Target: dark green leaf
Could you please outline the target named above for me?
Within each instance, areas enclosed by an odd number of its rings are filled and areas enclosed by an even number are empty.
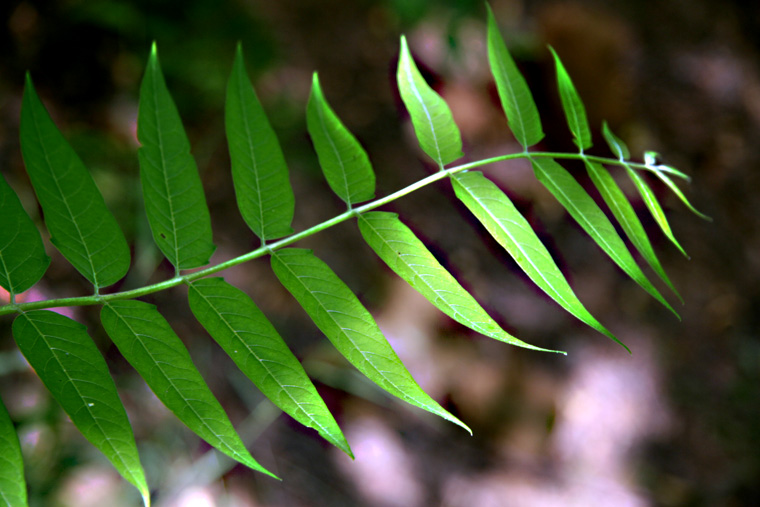
[[[488,54],[491,71],[494,77],[500,99],[508,121],[509,126],[518,142],[526,149],[540,141],[544,137],[538,112],[530,90],[524,78],[518,69],[505,44],[500,34],[496,20],[491,9],[487,3],[488,19]]]
[[[7,183],[2,175],[0,175],[0,217],[0,285],[7,290],[13,296],[29,289],[43,276],[50,262],[50,258],[46,255],[39,231],[24,210],[16,194]]]
[[[211,445],[246,466],[276,478],[273,474],[258,464],[245,447],[220,404],[213,395],[193,363],[187,350],[180,339],[153,305],[135,300],[109,302],[104,305],[101,314],[101,321],[106,331],[126,359],[143,378],[154,393],[185,425]]]
[[[238,46],[232,72],[228,81],[225,111],[225,119],[233,179],[238,206],[243,217],[251,230],[264,241],[281,237],[292,233],[291,223],[294,215],[294,194],[288,178],[288,169],[278,139],[267,118],[247,75],[241,45]]]
[[[642,256],[657,274],[680,299],[680,295],[671,282],[660,263],[644,229],[632,206],[614,179],[602,165],[595,162],[587,161],[586,167],[591,178],[603,198],[630,240]]]
[[[323,95],[316,72],[314,73],[312,88],[307,108],[307,121],[308,129],[326,179],[332,190],[350,207],[355,203],[373,199],[375,188],[375,176],[367,154],[354,136],[350,133],[330,107]]]
[[[115,219],[106,206],[102,196],[85,166],[56,127],[37,95],[28,73],[23,100],[20,128],[21,148],[27,171],[44,214],[44,219],[51,236],[51,241],[69,262],[99,290],[118,281],[126,274],[130,263],[130,255],[127,243]]]
[[[460,132],[453,119],[450,109],[443,99],[427,84],[417,68],[408,48],[406,40],[402,35],[400,54],[397,73],[397,82],[402,100],[409,112],[416,135],[423,151],[435,161],[441,168],[446,164],[463,156]]]
[[[687,254],[676,239],[670,227],[664,212],[652,190],[641,175],[635,170],[628,166],[625,166],[629,176],[634,183],[651,214],[663,232],[676,247],[680,250],[682,254],[688,258]]]
[[[537,179],[544,185],[594,241],[620,268],[645,290],[673,313],[678,315],[671,306],[651,283],[638,266],[622,240],[605,214],[577,181],[558,163],[554,160],[549,158],[535,158],[531,160]]]
[[[145,207],[154,239],[158,247],[177,270],[193,268],[207,264],[214,250],[209,212],[195,161],[190,152],[190,145],[176,107],[169,93],[161,71],[156,47],[154,43],[141,86],[138,114],[138,138],[141,144],[139,151],[140,173]]]
[[[366,242],[391,269],[445,314],[467,327],[486,336],[514,345],[535,350],[549,351],[526,343],[510,335],[495,322],[476,301],[438,261],[409,228],[400,221],[396,213],[370,212],[359,216],[359,227]]]
[[[13,335],[19,348],[52,395],[62,407],[82,434],[108,458],[122,476],[139,490],[146,506],[150,504],[149,493],[130,424],[105,361],[87,332],[85,326],[57,313],[44,310],[21,313],[13,322]]]
[[[272,402],[301,423],[318,431],[321,436],[353,458],[351,451],[339,427],[301,365],[272,325],[251,299],[244,292],[225,282],[222,278],[207,278],[190,283],[189,300],[191,309],[196,318],[246,375]]]
[[[529,224],[514,206],[507,196],[492,182],[484,177],[481,172],[466,172],[453,175],[452,181],[456,195],[478,219],[488,231],[505,249],[528,276],[547,294],[570,313],[585,323],[627,348],[589,313],[578,299],[550,255]]]
[[[385,338],[371,315],[354,294],[330,268],[309,250],[291,248],[273,252],[271,261],[273,270],[282,284],[295,298],[318,327],[342,355],[367,377],[388,392],[411,404],[433,413],[470,431],[461,421],[444,409],[419,387]]]
[[[556,67],[558,86],[563,107],[568,125],[574,137],[574,142],[582,152],[592,146],[591,135],[586,115],[585,107],[559,57],[551,46],[549,48],[554,58]]]
[[[27,506],[26,484],[23,467],[23,459],[16,430],[4,405],[0,399],[0,503],[9,507],[23,507]]]

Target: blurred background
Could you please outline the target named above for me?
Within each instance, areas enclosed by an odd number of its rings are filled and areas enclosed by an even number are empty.
[[[295,351],[343,428],[357,458],[354,462],[282,414],[260,395],[189,315],[182,289],[149,297],[171,322],[258,461],[285,480],[277,482],[216,456],[163,408],[104,335],[93,309],[75,309],[72,316],[86,324],[108,361],[131,420],[156,505],[169,506],[660,506],[747,506],[760,504],[760,203],[760,5],[755,1],[491,0],[503,34],[533,90],[547,135],[539,150],[573,150],[557,96],[547,43],[558,51],[585,102],[597,145],[590,152],[607,156],[598,128],[604,118],[639,158],[646,148],[694,177],[685,192],[697,208],[715,219],[706,223],[688,212],[672,195],[655,185],[689,261],[668,244],[636,201],[663,264],[684,299],[680,322],[617,270],[520,163],[496,164],[486,169],[534,225],[588,308],[633,350],[633,355],[576,321],[532,287],[510,259],[455,200],[447,182],[423,189],[385,208],[397,212],[500,322],[528,343],[569,351],[566,357],[518,349],[477,336],[442,316],[384,267],[362,241],[354,224],[346,223],[298,244],[315,250],[364,301],[420,385],[473,429],[474,435],[388,397],[348,366],[273,277],[264,259],[223,272],[226,279],[249,293]],[[367,149],[376,170],[380,197],[434,171],[419,151],[394,86],[399,34],[405,33],[425,77],[449,102],[463,135],[467,160],[518,151],[506,125],[487,66],[484,4],[479,0],[295,0],[289,1],[15,0],[3,2],[0,35],[0,168],[35,219],[40,217],[23,167],[17,138],[24,72],[28,70],[55,121],[88,166],[133,246],[133,269],[117,290],[172,276],[153,246],[140,201],[135,131],[139,84],[151,41],[157,41],[164,73],[187,129],[211,209],[217,251],[212,261],[226,260],[258,246],[234,206],[223,118],[224,92],[236,42],[242,41],[252,81],[282,143],[296,194],[296,231],[344,211],[325,183],[306,132],[304,112],[313,70],[318,71],[327,100]],[[0,394],[17,426],[24,454],[32,506],[138,506],[139,496],[79,434],[17,352],[10,333],[10,318],[0,322]],[[87,294],[84,280],[48,245],[52,266],[28,299]]]

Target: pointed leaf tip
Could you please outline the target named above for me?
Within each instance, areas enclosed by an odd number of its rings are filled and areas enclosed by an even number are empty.
[[[497,23],[490,6],[486,4],[488,11],[487,34],[488,56],[490,68],[494,79],[503,109],[507,118],[508,125],[515,138],[525,149],[539,142],[544,136],[537,108],[527,83],[515,64],[499,31]]]
[[[191,283],[189,287],[189,302],[192,313],[246,376],[278,407],[302,424],[318,431],[323,438],[353,458],[353,454],[338,425],[298,360],[270,322],[247,294],[219,278],[206,278]]]
[[[420,146],[424,152],[436,162],[441,169],[447,164],[463,156],[461,136],[448,105],[426,82],[419,71],[409,50],[405,36],[402,34],[397,73],[397,84],[401,98],[410,115],[411,121]]]
[[[402,400],[439,416],[473,433],[464,423],[447,411],[421,389],[396,354],[371,315],[345,283],[322,261],[315,256],[311,250],[288,248],[272,252],[271,264],[275,274],[285,288],[293,295],[315,324],[326,336],[340,353],[362,373],[386,391]]]
[[[236,54],[228,82],[225,109],[225,127],[230,156],[233,181],[238,208],[247,225],[263,242],[290,234],[295,205],[293,191],[289,180],[287,164],[276,134],[269,121],[248,76],[241,47]]]
[[[427,248],[406,225],[400,221],[397,214],[385,212],[368,212],[358,217],[360,231],[366,242],[391,269],[441,311],[459,323],[481,334],[506,343],[530,349],[549,352],[560,352],[534,346],[519,340],[502,329],[498,324],[439,262]]]
[[[113,284],[125,275],[130,265],[130,252],[125,238],[114,217],[108,209],[102,195],[85,165],[57,127],[36,92],[29,73],[22,101],[20,128],[21,151],[26,168],[44,215],[44,220],[51,237],[51,242],[74,267],[98,289]]]
[[[619,344],[630,352],[628,348],[590,314],[577,297],[547,250],[530,225],[503,191],[477,170],[454,174],[451,179],[456,195],[477,218],[491,235],[513,258],[524,272],[548,295],[575,317]]]
[[[373,199],[375,190],[375,175],[366,152],[354,135],[348,130],[326,100],[320,85],[316,71],[313,75],[312,87],[307,106],[307,128],[319,160],[322,171],[330,187],[350,208],[356,203]]]
[[[561,60],[553,47],[549,44],[548,48],[552,54],[555,64],[560,97],[568,126],[574,138],[573,141],[579,149],[582,152],[592,146],[591,134],[587,118],[585,107],[574,85]]]

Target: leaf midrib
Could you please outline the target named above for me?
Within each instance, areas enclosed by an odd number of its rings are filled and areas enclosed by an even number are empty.
[[[95,268],[88,244],[70,207],[68,200],[68,195],[63,192],[60,186],[58,175],[53,168],[49,155],[49,150],[40,131],[40,127],[35,109],[31,108],[33,124],[39,142],[42,147],[42,151],[47,167],[49,173],[62,202],[63,202],[67,213],[71,222],[74,226],[79,237],[80,244],[84,247],[86,255],[86,259],[90,267],[90,271],[94,279],[92,282],[97,293],[100,287],[98,272]]]
[[[225,448],[229,449],[234,456],[246,457],[241,455],[234,449],[206,423],[206,418],[201,416],[195,408],[193,404],[189,403],[182,394],[171,379],[165,372],[160,361],[156,360],[150,351],[139,337],[148,335],[142,335],[135,331],[133,328],[116,308],[110,302],[103,305],[109,307],[117,316],[134,336],[136,341],[150,358],[156,370],[160,372],[170,386],[181,400],[185,401],[185,406],[189,407],[193,413],[201,423]],[[247,463],[249,460],[243,458],[243,462]]]
[[[155,119],[156,133],[158,140],[158,147],[160,155],[162,177],[169,207],[169,215],[172,228],[172,237],[175,262],[176,262],[175,268],[178,275],[180,270],[181,262],[178,241],[178,236],[176,220],[174,209],[173,198],[171,194],[167,171],[167,163],[164,150],[163,131],[161,127],[161,116],[159,113],[159,108],[158,99],[160,90],[157,64],[153,71],[152,79],[151,79],[153,106],[153,111]]]
[[[374,370],[395,389],[397,390],[401,397],[422,404],[419,400],[408,395],[401,389],[377,367],[365,353],[363,349],[357,346],[353,339],[350,336],[332,315],[333,312],[328,310],[323,304],[321,300],[314,295],[323,291],[312,291],[290,267],[287,263],[280,260],[281,263],[287,268],[289,272],[301,285],[312,299],[317,302],[319,307],[324,312],[351,344],[361,355],[367,363],[371,365]],[[436,414],[440,412],[433,407]],[[319,280],[323,280],[322,278],[312,277]],[[423,406],[430,408],[428,403]]]
[[[223,317],[221,312],[217,309],[201,291],[194,287],[196,291],[216,313],[218,317],[222,320],[229,331],[233,333],[239,343],[255,357],[258,362],[266,371],[268,376],[274,380],[283,392],[285,392],[294,404],[327,435],[333,435],[330,431],[317,421],[312,414],[308,412],[303,408],[303,404],[298,402],[289,391],[272,372],[270,368],[266,366],[264,361],[257,355],[239,335],[236,329],[231,326],[227,319]]]
[[[86,410],[88,414],[95,423],[99,431],[105,440],[115,456],[117,456],[122,465],[124,470],[128,470],[135,484],[140,484],[143,482],[134,476],[129,465],[123,460],[121,451],[117,450],[112,443],[110,438],[103,429],[98,418],[93,415],[90,405],[85,400],[73,378],[68,373],[68,372],[54,351],[56,349],[48,342],[47,337],[29,316],[23,315],[29,323],[35,330],[43,341],[61,370],[66,376]],[[47,324],[58,326],[58,324],[53,324],[49,323]]]

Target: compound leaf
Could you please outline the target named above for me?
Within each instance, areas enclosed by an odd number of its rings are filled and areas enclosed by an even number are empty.
[[[678,315],[671,306],[651,283],[638,266],[624,243],[605,214],[577,181],[558,163],[554,160],[549,158],[533,158],[531,162],[537,178],[554,196],[585,231],[620,268],[653,297],[675,314]]]
[[[494,77],[500,99],[508,121],[508,125],[519,143],[526,149],[540,141],[544,136],[538,111],[529,88],[524,78],[518,69],[502,38],[495,18],[491,9],[487,3],[488,19],[488,55],[491,71]]]
[[[195,281],[189,285],[189,304],[196,318],[246,375],[273,403],[301,423],[316,430],[329,442],[353,457],[349,446],[339,427],[301,365],[272,325],[247,294],[219,278],[209,278]]]
[[[559,92],[563,108],[569,128],[574,137],[574,142],[582,152],[592,146],[591,134],[584,105],[573,84],[571,79],[559,57],[551,46],[549,47],[555,62]]]
[[[325,99],[319,83],[318,76],[314,72],[312,87],[307,107],[307,126],[324,174],[331,189],[350,207],[355,203],[373,199],[375,188],[375,176],[367,154],[358,141],[342,123]]]
[[[190,145],[175,104],[169,93],[160,68],[157,49],[154,42],[142,82],[140,92],[137,135],[141,146],[138,152],[143,195],[147,216],[156,245],[177,270],[193,268],[207,264],[214,249],[209,212],[195,161],[190,152]]]
[[[592,316],[577,298],[567,281],[527,221],[519,212],[508,198],[498,187],[479,172],[466,172],[452,175],[452,181],[456,195],[478,219],[488,231],[505,249],[528,276],[545,292],[560,305],[577,318],[618,343],[628,350],[631,351]]]
[[[679,250],[682,254],[688,258],[688,255],[676,239],[669,225],[668,221],[662,208],[654,193],[641,175],[637,171],[626,165],[626,169],[629,176],[637,188],[645,204],[653,217],[665,235]]]
[[[359,216],[359,228],[366,242],[390,268],[435,306],[448,316],[465,326],[488,337],[514,345],[535,350],[548,351],[524,342],[510,335],[500,327],[459,283],[435,258],[432,254],[410,229],[399,220],[397,214],[384,212],[370,212]]]
[[[608,171],[599,163],[587,161],[586,166],[589,175],[604,200],[631,242],[650,266],[677,296],[682,300],[681,296],[675,288],[661,265],[651,244],[645,230],[628,199]]]
[[[47,310],[37,310],[20,314],[13,322],[12,330],[14,338],[19,348],[52,395],[64,409],[81,433],[107,457],[122,476],[139,490],[147,507],[150,503],[149,492],[142,467],[140,463],[132,429],[109,372],[105,361],[83,325],[65,316]]]
[[[85,166],[57,128],[36,93],[30,76],[27,74],[22,106],[20,129],[21,150],[28,174],[44,214],[44,219],[53,244],[72,265],[99,290],[118,281],[126,274],[130,263],[130,254],[126,240],[115,219],[106,206],[102,196]]]
[[[239,462],[251,468],[276,478],[273,474],[258,464],[245,447],[223,409],[210,390],[193,363],[188,351],[168,323],[153,305],[138,300],[124,300],[105,303],[101,312],[101,322],[111,339],[125,358],[143,378],[154,393],[184,424],[209,444]]]
[[[13,295],[23,292],[33,286],[44,274],[50,263],[50,258],[46,255],[39,230],[25,212],[16,194],[6,181],[2,175],[0,175],[0,223],[0,285]]]
[[[249,228],[264,241],[281,237],[293,232],[291,225],[294,213],[294,194],[288,178],[288,169],[277,137],[269,122],[247,75],[241,45],[238,45],[232,71],[228,83],[225,110],[225,121],[233,180],[238,207]]]
[[[289,248],[273,252],[271,260],[273,270],[282,284],[295,298],[317,326],[327,337],[341,354],[363,374],[388,392],[411,404],[444,418],[470,431],[466,425],[444,409],[420,388],[391,347],[371,315],[354,294],[332,270],[309,250]]]
[[[27,500],[26,483],[23,468],[23,459],[17,434],[12,421],[1,399],[0,402],[0,501],[10,507],[27,507]]]
[[[446,164],[463,156],[460,132],[453,119],[450,109],[443,99],[427,84],[416,66],[407,45],[406,38],[402,35],[400,54],[397,73],[397,83],[402,100],[410,115],[414,129],[420,145],[424,152],[434,160],[441,168]]]

